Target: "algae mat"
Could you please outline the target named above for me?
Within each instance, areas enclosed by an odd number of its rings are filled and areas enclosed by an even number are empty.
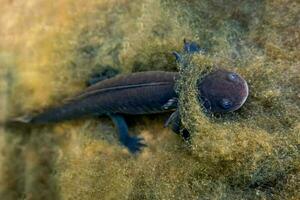
[[[262,1],[186,0],[110,0],[72,1],[2,0],[0,11],[0,111],[1,121],[18,115],[40,111],[49,106],[55,105],[84,88],[85,82],[91,74],[109,66],[123,73],[151,70],[177,71],[176,63],[170,52],[181,49],[184,38],[196,41],[207,50],[207,54],[195,57],[190,68],[182,72],[178,86],[180,93],[180,110],[183,117],[183,123],[192,134],[191,144],[187,144],[169,130],[163,128],[163,122],[168,116],[136,117],[130,120],[130,132],[144,136],[148,146],[139,156],[132,156],[118,144],[115,128],[108,119],[85,119],[61,123],[49,126],[0,128],[0,199],[187,199],[300,199],[300,181],[300,77],[300,44],[299,27],[300,6],[297,1],[287,0]],[[202,70],[216,66],[238,71],[249,82],[250,96],[242,109],[237,112],[223,116],[206,116],[195,100],[194,84]]]

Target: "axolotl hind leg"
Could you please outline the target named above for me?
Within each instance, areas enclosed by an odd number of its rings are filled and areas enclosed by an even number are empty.
[[[111,114],[110,117],[118,129],[120,143],[127,147],[130,152],[134,154],[140,152],[142,148],[146,146],[146,145],[144,142],[143,138],[142,138],[135,136],[130,136],[128,133],[128,127],[123,116],[116,114]]]
[[[120,73],[119,70],[116,69],[109,66],[108,66],[101,71],[93,74],[92,74],[90,78],[89,79],[88,81],[87,79],[86,85],[89,86],[93,85],[99,82],[113,77],[119,74]]]

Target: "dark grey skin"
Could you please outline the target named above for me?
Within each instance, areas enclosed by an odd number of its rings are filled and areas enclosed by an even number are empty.
[[[15,121],[33,124],[42,124],[53,123],[77,118],[85,116],[109,116],[112,120],[118,129],[120,141],[126,147],[133,153],[139,152],[145,145],[142,138],[129,135],[127,125],[122,115],[139,115],[170,112],[174,112],[167,121],[165,125],[170,125],[174,132],[179,133],[181,129],[180,124],[180,118],[177,110],[177,94],[174,88],[176,81],[180,75],[176,72],[150,71],[148,72],[140,72],[127,75],[122,75],[98,82],[85,89],[85,90],[61,106],[49,109],[33,117],[26,117],[16,118]],[[197,84],[200,92],[199,100],[202,102],[206,109],[212,112],[230,112],[236,110],[242,106],[246,99],[248,94],[248,89],[246,81],[236,73],[223,70],[216,70],[205,77]],[[185,42],[183,53],[191,54],[200,52],[200,48],[194,43],[189,43]],[[180,53],[174,53],[179,63],[183,62],[180,57]]]

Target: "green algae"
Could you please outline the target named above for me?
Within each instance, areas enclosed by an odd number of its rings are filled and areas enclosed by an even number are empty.
[[[261,1],[181,1],[158,0],[126,1],[61,1],[58,5],[45,0],[42,4],[33,0],[28,2],[14,1],[5,1],[1,11],[0,49],[1,81],[1,119],[41,110],[50,105],[58,104],[84,87],[84,83],[91,74],[108,66],[125,73],[149,70],[178,70],[171,52],[182,48],[184,38],[195,41],[207,50],[207,54],[194,56],[189,68],[180,70],[181,77],[177,85],[180,96],[180,110],[183,124],[192,133],[191,143],[186,143],[169,130],[163,128],[163,121],[167,116],[144,117],[131,119],[130,132],[142,135],[149,146],[138,156],[132,156],[118,144],[116,133],[109,119],[86,119],[63,123],[51,126],[23,128],[17,127],[1,131],[0,142],[0,199],[193,199],[299,199],[300,163],[299,154],[300,134],[299,75],[299,33],[297,29],[297,16],[299,12],[299,3],[291,0]],[[239,111],[222,116],[206,114],[198,103],[195,87],[197,80],[210,70],[218,67],[236,71],[248,81],[250,93],[248,100]]]

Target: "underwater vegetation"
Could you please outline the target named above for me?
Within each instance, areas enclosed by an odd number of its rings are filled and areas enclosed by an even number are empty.
[[[163,124],[169,115],[141,116],[129,118],[130,131],[144,137],[148,145],[139,156],[131,156],[127,150],[119,145],[115,128],[108,118],[81,119],[47,126],[0,128],[0,199],[280,199],[300,199],[300,51],[299,21],[300,7],[298,1],[288,0],[243,1],[239,0],[177,0],[95,0],[85,1],[62,0],[58,2],[30,0],[2,0],[0,10],[0,121],[24,114],[38,112],[50,106],[57,105],[84,88],[89,76],[109,67],[120,73],[155,70],[177,71],[178,67],[171,52],[181,50],[183,38],[195,41],[208,53],[192,57],[191,67],[180,71],[181,76],[177,86],[180,96],[180,112],[183,124],[192,135],[190,143],[184,141],[170,130],[163,128]],[[198,103],[195,87],[196,83],[203,73],[218,67],[238,72],[247,80],[250,92],[247,101],[241,109],[234,113],[218,115],[206,114]]]

